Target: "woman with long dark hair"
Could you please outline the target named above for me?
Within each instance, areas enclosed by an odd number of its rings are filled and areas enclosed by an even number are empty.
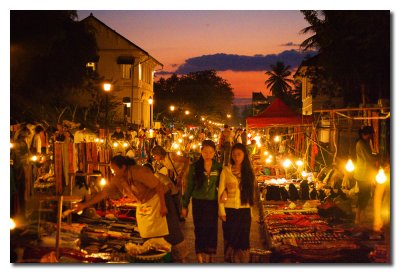
[[[240,143],[236,143],[232,148],[230,164],[222,169],[218,191],[219,209],[219,217],[223,222],[222,224],[224,236],[224,251],[225,261],[230,262],[241,262],[248,263],[250,257],[249,253],[250,243],[251,208],[254,203],[254,195],[255,176],[249,158],[246,147]]]
[[[205,140],[202,142],[201,155],[199,160],[192,164],[189,171],[186,190],[182,198],[182,216],[186,218],[188,211],[188,206],[192,198],[192,211],[195,230],[195,250],[197,257],[198,263],[208,263],[212,262],[212,255],[216,254],[217,246],[218,218],[218,208],[217,193],[218,185],[221,169],[221,165],[214,159],[215,155],[216,147],[214,142],[210,140]]]

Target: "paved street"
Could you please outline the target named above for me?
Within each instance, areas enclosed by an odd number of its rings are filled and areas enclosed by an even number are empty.
[[[189,207],[189,214],[187,218],[186,217],[186,222],[181,224],[181,227],[184,233],[190,253],[189,254],[189,263],[197,263],[195,251],[194,240],[195,240],[194,233],[194,229],[193,220],[191,212],[191,204]],[[253,217],[251,225],[250,240],[250,248],[257,248],[264,249],[262,235],[261,237],[260,226],[257,221],[259,220],[259,213],[257,208],[252,210]],[[218,240],[217,255],[213,259],[214,263],[224,263],[223,248],[223,237],[222,224],[219,220],[218,235]]]

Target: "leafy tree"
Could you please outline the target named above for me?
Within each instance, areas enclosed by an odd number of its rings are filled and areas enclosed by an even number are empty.
[[[66,113],[65,109],[69,110],[69,118],[77,117],[77,112],[81,114],[79,118],[87,117],[88,107],[82,108],[72,102],[74,97],[85,95],[94,98],[99,89],[98,83],[99,79],[95,73],[88,73],[86,69],[86,63],[96,58],[96,42],[94,37],[85,25],[77,21],[76,11],[21,11],[11,11],[10,15],[11,69],[11,116],[20,122],[28,117],[33,120],[39,120],[44,119],[51,122],[56,122],[61,113]]]
[[[390,11],[301,11],[310,25],[302,30],[303,33],[313,33],[313,35],[302,42],[302,49],[317,49],[319,53],[318,66],[323,73],[314,72],[314,84],[336,86],[335,90],[341,91],[346,102],[356,105],[361,102],[375,102],[379,98],[390,98]]]
[[[232,113],[233,96],[232,87],[225,80],[218,76],[215,70],[208,70],[204,71],[194,72],[179,77],[175,74],[167,79],[162,78],[154,84],[155,99],[158,103],[154,106],[155,116],[158,112],[162,116],[168,116],[169,106],[173,105],[178,108],[177,111],[188,109],[192,113],[188,118],[193,122],[199,122],[201,116],[206,116],[216,120],[222,121],[226,119],[226,113]]]

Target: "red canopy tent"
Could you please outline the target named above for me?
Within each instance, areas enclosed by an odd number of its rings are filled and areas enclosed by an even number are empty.
[[[266,109],[256,116],[247,118],[246,121],[248,130],[249,129],[271,127],[273,126],[276,127],[306,126],[310,126],[312,123],[312,116],[307,116],[299,115],[279,98],[275,98],[275,99]]]

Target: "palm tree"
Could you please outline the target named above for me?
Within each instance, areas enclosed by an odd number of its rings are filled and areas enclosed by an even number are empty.
[[[287,94],[291,89],[291,84],[293,84],[293,80],[288,78],[291,74],[289,70],[291,66],[285,66],[283,62],[279,61],[275,64],[270,65],[272,71],[268,71],[264,74],[268,75],[268,79],[265,82],[266,85],[271,91],[274,96],[280,97],[284,94]]]
[[[328,75],[328,79],[340,87],[343,91],[343,95],[347,103],[351,103],[357,105],[366,98],[373,101],[381,97],[390,98],[390,11],[337,11],[333,10],[319,11],[312,10],[310,11],[302,11],[304,18],[310,25],[302,30],[302,34],[313,34],[301,43],[301,49],[306,50],[313,49],[317,49],[319,57],[318,66]],[[314,75],[316,80],[320,82],[324,80],[319,73]]]

